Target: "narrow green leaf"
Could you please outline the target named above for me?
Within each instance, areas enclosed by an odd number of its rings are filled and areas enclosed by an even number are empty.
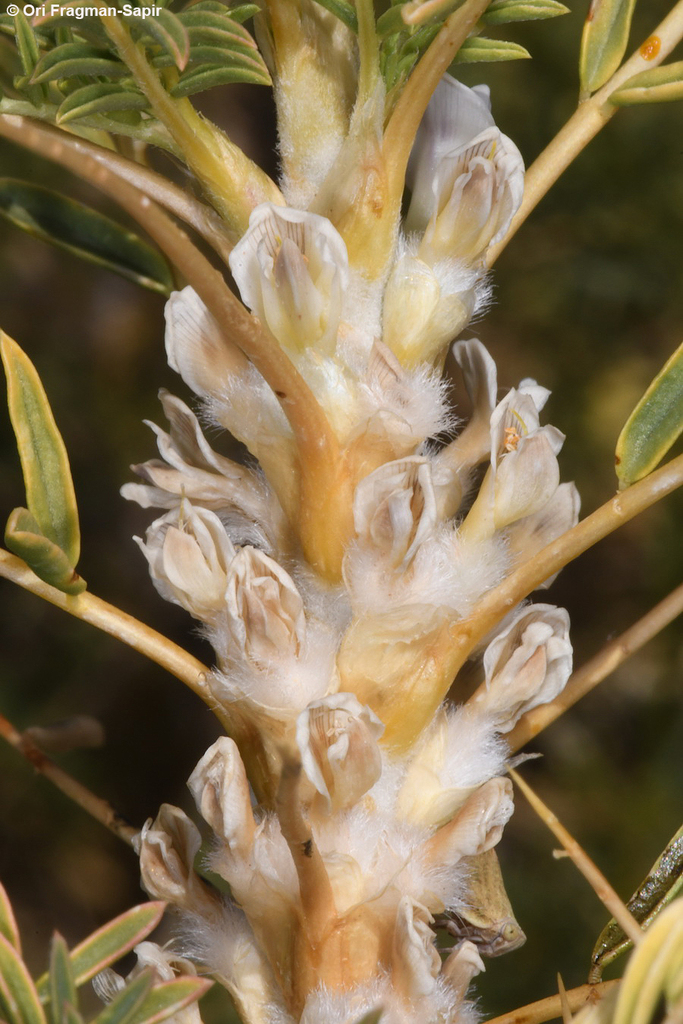
[[[170,11],[162,9],[158,15],[135,19],[136,23],[144,29],[145,34],[152,37],[169,55],[177,67],[182,71],[186,67],[189,57],[189,39],[187,29],[180,18]]]
[[[149,103],[145,96],[138,90],[132,87],[125,87],[114,83],[97,83],[82,87],[69,94],[57,111],[56,120],[57,124],[64,124],[77,119],[95,115],[125,110],[148,110]]]
[[[14,18],[15,37],[24,72],[29,77],[40,60],[40,52],[37,41],[30,23],[21,8]]]
[[[76,565],[80,552],[80,535],[75,495],[65,446],[57,427],[46,395],[36,369],[21,348],[5,332],[0,332],[0,350],[7,378],[9,411],[17,442],[26,490],[28,509],[40,528],[40,532],[62,550],[72,567]]]
[[[143,904],[135,907],[104,925],[71,951],[71,961],[77,987],[82,985],[100,971],[114,963],[147,937],[159,923],[165,908],[165,903],[158,901]],[[42,1001],[48,997],[48,975],[43,975],[37,983],[37,989]]]
[[[4,887],[0,883],[0,935],[4,936],[7,940],[15,949],[20,956],[21,954],[21,946],[19,933],[10,900]]]
[[[492,39],[484,37],[472,37],[465,41],[456,55],[452,64],[482,62],[491,62],[530,58],[530,53],[522,46],[514,42]]]
[[[5,533],[5,541],[7,548],[23,560],[39,578],[65,593],[75,595],[86,589],[86,582],[77,572],[62,549],[52,541],[45,537],[35,519],[28,510],[20,507],[13,510],[7,522]]]
[[[152,989],[153,977],[150,970],[145,970],[139,976],[129,983],[95,1019],[94,1024],[128,1024],[138,1013]]]
[[[0,1011],[4,1016],[7,1024],[47,1024],[36,990],[28,972],[16,949],[4,936],[0,935]]]
[[[649,474],[658,464],[683,431],[683,345],[682,343],[652,382],[627,421],[618,440],[616,450],[616,469],[620,491]]]
[[[0,179],[0,213],[28,233],[66,249],[74,254],[103,266],[151,290],[169,295],[174,286],[172,273],[161,254],[133,233],[109,218],[82,204],[41,187],[10,179]]]
[[[621,64],[628,42],[635,0],[592,0],[583,31],[579,65],[581,88],[584,93],[592,93],[605,84]]]
[[[65,941],[61,935],[55,933],[52,939],[50,951],[49,976],[50,1010],[52,1024],[68,1024],[68,1007],[75,1007],[77,1002],[76,988],[68,948]]]
[[[197,5],[182,13],[177,16],[190,33],[193,28],[206,28],[211,27],[227,31],[239,38],[251,48],[257,49],[255,41],[246,28],[233,18],[226,8],[222,8],[221,12],[204,9],[204,5]]]
[[[388,36],[406,31],[407,27],[403,19],[402,14],[403,3],[399,3],[389,8],[377,19],[376,29],[378,37],[382,39]]]
[[[248,82],[254,84],[269,85],[271,80],[262,71],[246,67],[236,60],[228,65],[226,61],[224,66],[206,65],[199,65],[183,74],[176,85],[170,91],[170,95],[175,98],[181,98],[190,96],[217,86],[237,82]]]
[[[65,1024],[84,1024],[82,1016],[73,1006],[67,1005],[64,1011],[64,1018]]]
[[[129,70],[123,63],[112,57],[109,51],[82,43],[71,43],[57,46],[45,53],[38,62],[30,80],[34,84],[82,75],[86,76],[103,75],[110,77],[129,75]]]
[[[555,17],[570,13],[570,9],[558,0],[494,0],[487,9],[481,20],[488,25],[498,25],[515,22],[546,19]]]
[[[13,19],[15,39],[26,82],[23,88],[17,86],[16,79],[14,86],[25,93],[29,101],[37,105],[45,99],[45,89],[41,86],[32,86],[28,81],[40,59],[40,51],[36,36],[30,23],[21,8]]]
[[[210,979],[191,977],[180,977],[168,982],[163,983],[154,987],[139,1008],[129,1019],[127,1024],[158,1024],[187,1006],[198,1000],[214,984]]]
[[[629,911],[644,928],[648,927],[659,913],[683,890],[683,826],[671,839],[627,904]],[[592,954],[589,982],[594,983],[601,980],[604,968],[633,946],[632,942],[613,918],[605,927],[598,938]]]
[[[255,43],[252,39],[246,39],[231,31],[207,26],[205,27],[194,27],[189,30],[191,52],[198,45],[214,46],[225,51],[234,50],[238,53],[261,59]]]
[[[639,103],[662,102],[683,99],[683,60],[667,65],[663,65],[648,71],[643,72],[626,81],[623,85],[609,96],[609,102],[618,105],[630,105]]]
[[[260,13],[260,7],[255,4],[245,3],[229,9],[230,18],[239,23],[242,23]]]
[[[316,0],[319,4],[335,16],[354,32],[358,32],[358,23],[355,8],[344,0]]]
[[[195,69],[198,65],[213,66],[211,65],[243,67],[252,70],[258,74],[262,74],[263,66],[260,56],[253,51],[245,55],[232,48],[228,48],[205,45],[194,45],[190,51],[190,62]],[[153,59],[152,63],[156,67],[170,66],[170,58],[164,54]]]

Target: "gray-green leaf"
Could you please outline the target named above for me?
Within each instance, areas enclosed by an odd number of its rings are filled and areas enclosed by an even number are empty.
[[[166,1019],[197,1000],[212,986],[213,982],[209,979],[194,977],[180,977],[171,981],[155,986],[148,994],[137,1010],[128,1020],[125,1024],[157,1024]]]
[[[49,978],[50,1004],[50,1013],[53,1024],[68,1024],[69,1017],[67,1008],[76,1006],[77,995],[68,948],[61,935],[55,933],[52,938],[50,953]]]
[[[16,949],[4,936],[0,935],[0,1012],[8,1024],[47,1024],[37,993],[29,974]]]
[[[173,290],[174,284],[170,268],[161,254],[133,233],[109,218],[82,204],[41,187],[11,179],[0,179],[0,213],[28,233],[66,249],[83,258],[104,266],[146,288],[167,295]]]
[[[24,72],[29,77],[40,60],[40,51],[31,25],[21,9],[14,18],[15,37]]]
[[[153,977],[151,971],[144,971],[134,980],[129,983],[95,1019],[94,1024],[128,1024],[137,1014],[149,994],[153,984]]]
[[[484,37],[473,37],[466,40],[456,54],[453,64],[481,62],[491,62],[530,58],[530,53],[522,46],[511,41],[497,40]]]
[[[76,985],[79,987],[126,954],[149,935],[161,920],[165,906],[164,902],[157,901],[140,905],[131,909],[103,926],[72,950],[70,956]],[[48,976],[44,974],[37,983],[37,989],[41,999],[45,1000],[49,997]]]
[[[126,87],[119,84],[102,82],[81,87],[69,94],[60,106],[56,115],[56,124],[64,124],[77,119],[121,110],[143,110],[149,108],[149,102],[143,94],[132,86]]]
[[[217,86],[237,82],[247,82],[264,85],[270,84],[270,77],[266,76],[261,68],[252,66],[244,60],[224,58],[223,66],[201,64],[194,67],[182,75],[177,83],[170,91],[170,95],[176,98],[182,98],[190,96]]]
[[[62,549],[52,541],[45,537],[35,519],[28,510],[20,507],[13,510],[7,522],[5,533],[5,541],[7,548],[23,560],[39,578],[65,593],[75,595],[82,592],[86,587],[85,580],[78,574]]]
[[[80,552],[80,535],[75,495],[65,446],[57,427],[46,395],[36,369],[21,348],[5,332],[0,332],[0,350],[7,378],[9,413],[16,437],[25,483],[28,508],[39,528],[39,532],[55,544],[63,551],[71,567],[76,565]]]
[[[112,57],[109,51],[78,42],[63,44],[55,47],[43,55],[35,67],[30,81],[34,84],[82,75],[88,76],[97,75],[104,75],[108,77],[130,75],[129,69],[123,63]]]
[[[683,60],[667,65],[663,65],[641,73],[627,80],[621,87],[609,95],[609,102],[617,105],[631,105],[641,103],[673,101],[683,99]]]
[[[546,19],[570,13],[569,8],[556,0],[494,0],[487,9],[482,18],[483,22],[488,25],[498,25],[515,22]]]
[[[178,16],[167,10],[162,9],[158,15],[134,20],[144,29],[145,34],[152,37],[171,57],[175,65],[182,71],[186,67],[189,57],[189,39],[187,29]]]
[[[616,468],[620,490],[651,473],[683,431],[683,345],[682,343],[652,382],[627,421],[618,439],[616,450]]]
[[[19,954],[21,954],[21,947],[19,933],[9,897],[4,887],[0,883],[0,935],[3,935]]]
[[[582,37],[579,67],[581,90],[586,93],[594,92],[607,82],[621,64],[628,42],[635,0],[592,0]]]

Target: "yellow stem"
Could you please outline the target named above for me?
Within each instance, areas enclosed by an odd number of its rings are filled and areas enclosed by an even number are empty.
[[[148,62],[143,52],[133,41],[125,25],[117,17],[102,13],[100,17],[105,30],[115,44],[121,57],[132,73],[137,83],[149,101],[156,116],[165,126],[181,151],[186,162],[208,191],[213,204],[224,219],[235,241],[247,230],[250,213],[260,202],[271,201],[285,205],[282,195],[274,182],[218,129],[204,120],[187,99],[174,100],[163,87],[156,72]]]
[[[571,835],[554,814],[523,779],[513,769],[509,769],[509,773],[538,815],[561,843],[576,866],[592,887],[600,900],[634,944],[639,942],[643,934],[641,927],[605,877],[575,839]]]
[[[17,731],[11,723],[4,716],[0,715],[0,737],[10,744],[39,772],[61,791],[66,796],[130,846],[139,831],[126,822],[106,801],[96,795],[53,762],[33,741],[30,737]]]
[[[356,7],[358,22],[358,40],[360,59],[360,65],[357,102],[359,106],[364,105],[373,94],[379,77],[379,52],[375,21],[374,6],[372,0],[356,0]]]
[[[523,201],[504,238],[488,251],[487,262],[490,267],[545,194],[588,143],[608,122],[619,108],[609,103],[609,95],[634,75],[658,65],[668,56],[683,36],[683,0],[679,1],[652,34],[599,91],[581,103],[574,114],[532,165],[526,175]],[[660,46],[653,45],[653,40],[657,40]]]
[[[385,131],[384,140],[384,153],[387,166],[395,182],[399,183],[402,192],[408,158],[421,120],[433,93],[456,53],[488,6],[490,0],[469,0],[449,17],[411,74],[395,106]]]
[[[130,615],[86,591],[76,596],[69,596],[40,580],[26,565],[23,561],[6,551],[0,549],[0,575],[76,617],[115,637],[167,670],[191,689],[211,707],[215,703],[210,694],[206,681],[209,669],[197,659],[168,639]]]
[[[561,1017],[562,1013],[562,1007],[561,998],[559,994],[535,1002],[486,1021],[485,1024],[540,1024]],[[565,996],[570,1009],[574,1013],[588,1004],[595,1005],[620,983],[620,978],[596,984],[586,984],[565,992]]]
[[[571,676],[563,692],[554,700],[547,704],[532,709],[523,715],[506,738],[511,752],[517,751],[570,708],[627,659],[683,612],[683,583],[637,622],[617,638],[611,641],[597,654]]]
[[[451,653],[454,674],[469,654],[483,638],[501,619],[545,580],[595,544],[683,484],[683,454],[610,500],[522,565],[499,585],[480,599],[471,618],[456,623],[450,627]]]

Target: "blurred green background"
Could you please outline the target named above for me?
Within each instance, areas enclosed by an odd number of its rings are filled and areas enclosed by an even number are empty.
[[[576,480],[587,513],[614,493],[613,451],[619,430],[637,399],[680,340],[683,309],[683,103],[622,110],[565,174],[500,258],[494,273],[495,305],[474,329],[497,359],[501,387],[531,375],[553,390],[546,418],[568,435],[560,460],[564,478]],[[166,365],[163,348],[163,300],[34,240],[2,222],[0,229],[0,324],[28,351],[43,379],[72,460],[84,538],[81,570],[94,593],[128,610],[208,661],[211,653],[184,612],[158,599],[131,535],[142,533],[152,515],[121,500],[117,490],[131,476],[128,465],[155,455],[152,435],[141,420],[161,418],[156,392],[162,385],[186,397],[188,392]],[[124,647],[2,580],[0,710],[20,728],[86,712],[102,720],[108,734],[105,749],[66,755],[60,761],[137,826],[167,801],[192,809],[183,783],[218,730],[210,712],[178,682]],[[531,745],[545,756],[523,771],[625,897],[629,895],[683,819],[683,715],[680,626],[674,624]],[[30,962],[42,968],[49,935],[57,927],[71,943],[142,897],[134,855],[60,795],[3,744],[0,749],[0,874],[15,904]],[[489,1016],[556,992],[558,970],[568,988],[585,982],[591,949],[607,915],[569,861],[551,857],[555,842],[521,799],[499,849],[513,904],[529,940],[521,950],[490,963],[479,987],[481,1010]],[[681,496],[675,494],[565,569],[545,599],[569,608],[576,664],[581,664],[680,582],[683,558],[680,536]],[[528,47],[534,60],[463,69],[463,81],[490,83],[495,117],[530,164],[572,112],[577,101],[577,50],[588,3],[577,2],[562,20],[509,27],[504,34]],[[275,168],[271,100],[266,90],[237,87],[208,95],[201,105],[269,170]],[[5,144],[0,152],[1,173],[53,185],[119,216],[101,197],[53,166]],[[24,501],[22,482],[8,417],[0,414],[0,517]],[[672,4],[666,0],[640,0],[631,45],[644,40]],[[211,441],[228,452],[229,439],[215,435]]]

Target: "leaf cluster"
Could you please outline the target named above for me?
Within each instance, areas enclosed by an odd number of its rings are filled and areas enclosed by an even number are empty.
[[[65,15],[30,20],[20,11],[16,16],[0,15],[0,33],[14,41],[16,49],[0,46],[1,78],[6,96],[0,110],[14,110],[8,100],[23,100],[32,110],[23,111],[61,125],[75,123],[108,132],[130,134],[156,121],[149,101],[122,60],[98,18]],[[164,5],[157,16],[118,15],[128,28],[135,43],[145,51],[148,61],[158,70],[164,87],[175,99],[189,96],[229,82],[270,83],[270,77],[254,40],[243,24],[259,10],[255,4],[247,3],[230,8],[216,0],[200,0],[175,12]]]
[[[52,939],[48,971],[34,983],[22,958],[20,938],[10,903],[5,891],[0,885],[0,1011],[7,1024],[83,1024],[84,1019],[79,1009],[78,989],[127,953],[150,934],[160,921],[165,904],[152,902],[135,907],[103,926],[71,951],[57,932]],[[212,983],[205,979],[189,976],[158,983],[150,970],[144,970],[133,980],[123,984],[111,1002],[92,1020],[91,1024],[159,1024],[201,997]]]

